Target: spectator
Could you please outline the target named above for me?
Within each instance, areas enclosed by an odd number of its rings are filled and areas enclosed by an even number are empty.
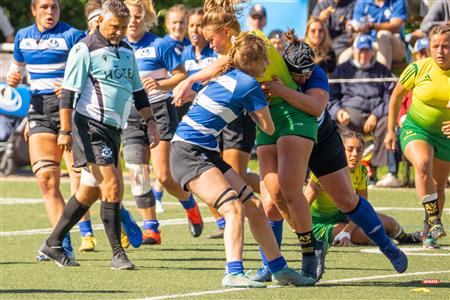
[[[326,24],[331,38],[333,42],[332,43],[333,48],[337,57],[339,57],[341,53],[352,45],[352,35],[347,29],[347,23],[352,19],[354,4],[355,6],[355,0],[320,0],[314,7],[312,14],[313,17],[317,17]]]
[[[406,118],[407,111],[408,111],[412,101],[412,91],[409,91],[407,95],[403,99],[401,105],[400,110],[397,121],[396,138],[397,136],[397,146],[393,152],[388,152],[387,160],[388,162],[388,173],[380,180],[376,184],[377,187],[397,187],[403,185],[398,178],[398,169],[399,163],[402,159],[402,153],[399,141],[400,128],[402,127],[403,123]],[[413,51],[413,56],[414,62],[429,57],[429,42],[428,38],[423,38],[416,41]]]
[[[416,39],[425,37],[432,27],[444,23],[450,24],[450,1],[446,0],[438,0],[433,3],[424,18],[419,29],[413,32],[411,39],[412,45]]]
[[[332,47],[332,42],[329,35],[328,30],[324,22],[317,18],[313,17],[309,19],[306,28],[306,33],[305,40],[311,47],[315,48],[317,56],[320,58],[319,66],[326,71],[327,74],[332,74],[336,66],[336,58],[335,53]]]
[[[256,4],[250,9],[248,18],[247,19],[247,23],[250,31],[251,30],[261,30],[261,32],[266,25],[267,19],[266,9],[260,4]]]
[[[0,29],[4,37],[5,37],[5,41],[8,43],[13,43],[14,41],[14,33],[15,31],[8,18],[5,14],[3,9],[0,5]]]
[[[276,49],[282,56],[284,53],[284,46],[282,38],[283,34],[282,30],[276,29],[272,31],[271,31],[268,37],[269,40]]]
[[[351,23],[351,27],[354,32],[361,34],[370,34],[376,41],[375,47],[378,49],[377,60],[391,70],[392,62],[403,62],[405,54],[405,45],[403,41],[403,26],[407,18],[406,4],[405,0],[358,0],[355,6]],[[351,49],[347,49],[339,58],[338,64],[344,62],[351,57]]]
[[[383,144],[384,137],[386,133],[388,106],[393,84],[389,82],[358,82],[356,83],[347,83],[333,84],[331,88],[331,94],[329,108],[331,116],[343,127],[348,127],[348,129],[366,134],[372,134],[374,137],[374,148],[373,157],[371,163],[375,167],[386,165],[387,157],[387,151],[385,151]],[[386,67],[375,60],[375,51],[373,50],[371,37],[367,35],[362,35],[355,40],[353,50],[353,59],[337,66],[333,74],[334,78],[352,79],[361,78],[387,78],[392,76],[390,71]]]

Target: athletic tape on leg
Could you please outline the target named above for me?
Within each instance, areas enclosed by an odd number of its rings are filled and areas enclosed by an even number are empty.
[[[141,196],[146,195],[151,188],[150,170],[149,165],[145,164],[138,164],[126,163],[125,165],[128,170],[132,173],[131,178],[131,188],[133,196]]]

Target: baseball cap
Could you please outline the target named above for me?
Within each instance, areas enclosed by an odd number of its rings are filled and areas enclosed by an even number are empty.
[[[256,4],[251,8],[249,12],[249,16],[259,15],[264,17],[265,19],[266,17],[266,9],[260,4]]]
[[[357,49],[372,49],[372,37],[368,35],[359,35],[355,40],[353,44],[353,47]]]
[[[429,48],[429,40],[426,38],[422,38],[417,40],[414,46],[413,53],[417,53],[423,51],[421,50],[425,50]]]

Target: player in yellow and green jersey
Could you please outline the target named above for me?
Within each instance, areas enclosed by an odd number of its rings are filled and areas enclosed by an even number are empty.
[[[402,98],[412,89],[413,96],[412,103],[400,132],[400,143],[406,157],[413,165],[416,171],[415,178],[416,190],[425,210],[424,246],[434,248],[438,247],[436,240],[446,234],[440,218],[444,207],[445,199],[445,188],[450,169],[450,133],[448,129],[450,120],[450,25],[441,25],[433,28],[429,33],[431,57],[416,62],[408,66],[401,75],[400,80],[393,91],[390,101],[389,112],[388,131],[385,138],[385,144],[388,150],[394,150],[396,139],[394,134],[396,121]]]
[[[316,239],[323,240],[330,244],[341,246],[350,246],[353,244],[366,245],[372,243],[365,233],[355,224],[348,219],[346,214],[340,211],[333,200],[324,190],[318,178],[312,174],[305,192],[307,199],[311,206],[311,211],[313,223],[313,232]],[[361,135],[354,132],[345,132],[342,137],[349,169],[351,173],[352,185],[357,194],[367,199],[367,194],[368,176],[366,168],[360,164],[364,147],[364,142]],[[405,233],[402,227],[396,220],[391,217],[378,213],[387,234],[401,244],[421,243],[421,233],[417,232],[413,233]]]

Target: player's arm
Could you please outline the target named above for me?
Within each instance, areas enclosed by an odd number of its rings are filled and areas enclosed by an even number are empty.
[[[171,77],[166,79],[160,80],[158,82],[162,90],[171,90],[178,84],[183,80],[187,78],[187,74],[182,64],[181,64],[173,70],[171,71],[172,75]]]
[[[388,114],[388,126],[386,135],[384,140],[384,144],[387,149],[392,151],[395,150],[396,139],[395,135],[395,131],[396,123],[400,109],[401,104],[403,99],[407,94],[414,86],[419,67],[416,62],[408,66],[403,72],[400,77],[399,81],[393,90],[390,98]]]
[[[58,137],[57,144],[64,150],[70,150],[72,145],[72,113],[74,108],[74,104],[76,96],[81,93],[82,90],[88,77],[90,62],[90,57],[87,45],[83,43],[78,43],[70,50],[65,70],[61,93],[59,115],[60,113],[60,130]]]
[[[249,114],[252,119],[260,129],[266,133],[266,134],[271,135],[275,132],[275,128],[268,106],[264,107],[264,108],[254,111],[250,113]]]
[[[322,89],[318,88],[314,88],[310,89],[304,93],[297,91],[286,86],[283,83],[279,78],[275,77],[273,81],[261,83],[262,88],[267,95],[271,97],[281,97],[294,107],[307,113],[313,116],[318,117],[322,114],[328,102],[329,98],[329,93]]]
[[[321,187],[317,184],[310,178],[304,192],[304,194],[309,205],[310,207],[313,203],[317,198],[321,191]]]
[[[183,103],[183,100],[189,96],[192,86],[196,82],[201,82],[209,80],[221,71],[227,63],[227,57],[222,57],[217,60],[205,68],[188,77],[176,85],[176,86],[173,90],[173,96],[174,98],[173,103],[175,104],[179,102]]]
[[[150,148],[154,148],[159,144],[160,138],[155,118],[151,107],[148,101],[147,95],[144,89],[139,89],[141,90],[133,91],[135,106],[139,113],[143,120],[144,119],[147,126],[148,132],[147,132],[150,143]]]

